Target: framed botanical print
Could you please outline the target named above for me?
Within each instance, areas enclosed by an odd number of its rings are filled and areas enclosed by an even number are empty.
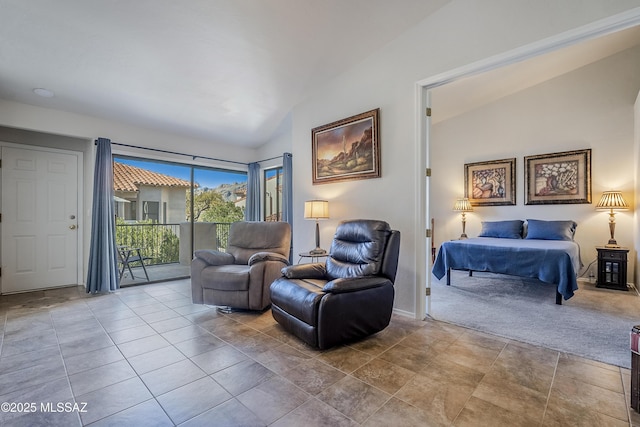
[[[516,158],[505,159],[464,164],[465,195],[469,200],[472,206],[516,205],[515,179],[516,163]]]
[[[527,205],[552,204],[570,204],[591,203],[591,149],[571,151],[529,156],[525,157],[525,188]]]

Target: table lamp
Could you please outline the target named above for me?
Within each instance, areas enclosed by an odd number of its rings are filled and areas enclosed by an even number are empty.
[[[305,202],[304,215],[304,219],[315,219],[316,223],[315,238],[316,248],[310,251],[309,254],[314,255],[321,255],[326,254],[326,251],[320,247],[320,237],[318,220],[323,219],[329,219],[329,208],[328,201],[324,200],[311,200]]]
[[[462,218],[462,233],[459,239],[465,239],[468,237],[465,232],[466,224],[466,212],[472,212],[473,210],[468,198],[459,198],[456,202],[453,209],[454,211],[461,212]]]
[[[617,243],[614,237],[615,227],[615,214],[614,210],[627,210],[629,206],[622,196],[621,191],[605,191],[602,196],[596,207],[599,210],[610,210],[609,215],[609,221],[610,239],[604,247],[611,248],[617,248],[621,247]]]

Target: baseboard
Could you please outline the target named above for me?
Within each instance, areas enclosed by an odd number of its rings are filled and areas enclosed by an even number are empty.
[[[640,296],[640,290],[636,287],[634,283],[627,283],[627,286],[628,290],[636,294],[636,295]],[[592,282],[589,278],[578,278],[577,281],[580,284],[588,284],[596,286],[595,285],[595,278]]]
[[[578,283],[589,284],[594,284],[595,286],[595,279],[594,277],[593,282],[590,278],[586,277],[581,277],[576,279]]]
[[[416,319],[415,313],[402,310],[394,308],[393,311],[393,313],[401,316],[406,317],[413,319]]]

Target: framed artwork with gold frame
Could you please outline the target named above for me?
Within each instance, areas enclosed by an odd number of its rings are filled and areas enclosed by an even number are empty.
[[[591,149],[578,150],[530,156],[524,157],[525,165],[525,181],[526,205],[555,204],[572,204],[591,203]]]
[[[516,167],[516,158],[505,159],[472,163],[465,164],[464,169],[465,195],[469,200],[472,206],[483,206],[516,205],[515,177]]]
[[[376,178],[381,176],[380,169],[379,109],[375,109],[312,129],[312,166],[313,184],[319,184],[361,179]]]

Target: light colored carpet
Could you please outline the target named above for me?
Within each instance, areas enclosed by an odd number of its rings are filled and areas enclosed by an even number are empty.
[[[628,292],[595,288],[595,284],[579,282],[579,289],[572,298],[560,305],[555,305],[555,286],[532,279],[486,273],[474,272],[472,278],[464,271],[451,271],[451,286],[446,286],[446,277],[439,281],[432,277],[431,318],[511,339],[541,346],[626,368],[630,368],[630,356],[629,337],[632,327],[640,323],[640,298],[633,289]]]

